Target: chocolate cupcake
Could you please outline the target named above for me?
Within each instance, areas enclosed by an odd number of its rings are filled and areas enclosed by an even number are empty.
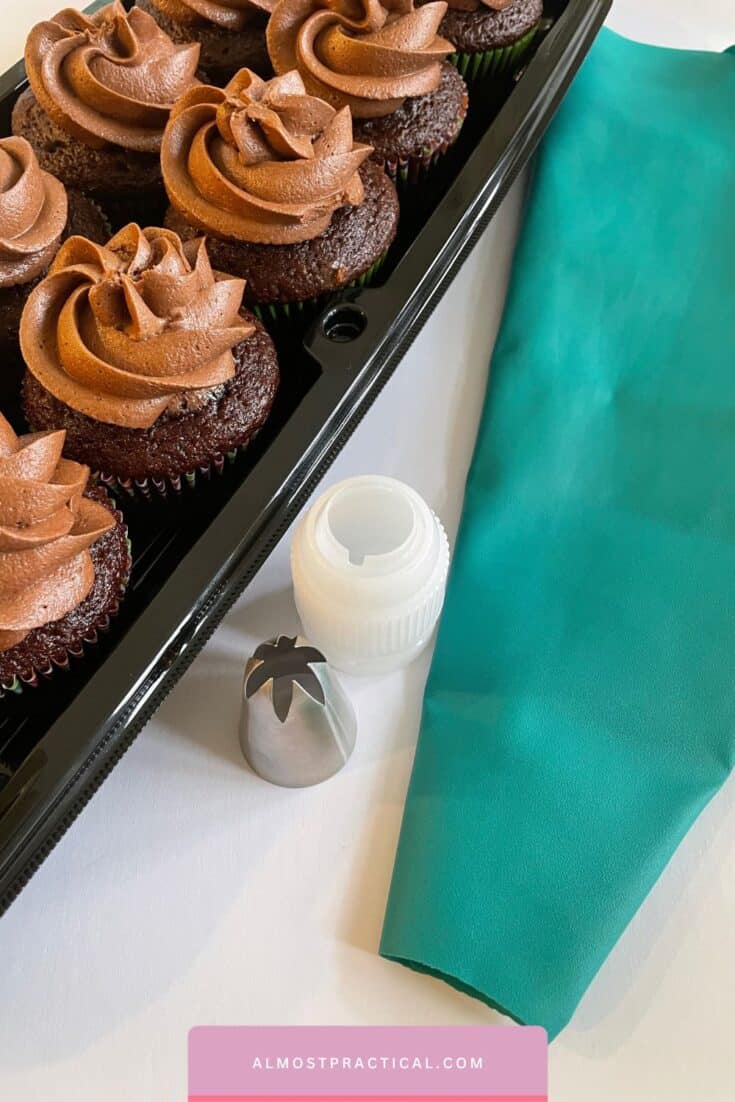
[[[245,69],[224,90],[202,86],[185,95],[175,107],[164,137],[162,159],[164,180],[171,204],[165,223],[187,240],[205,230],[213,265],[247,280],[248,302],[275,317],[303,315],[304,308],[357,281],[368,282],[380,266],[397,230],[398,204],[394,186],[380,166],[368,161],[371,147],[353,143],[350,109],[337,110],[323,101],[306,94],[301,76],[295,71],[267,82]]]
[[[247,67],[265,78],[273,74],[266,46],[265,28],[275,0],[137,0],[137,5],[155,18],[161,28],[176,42],[198,42],[201,48],[200,67],[208,82],[217,85],[224,85],[242,68]]]
[[[103,488],[89,485],[89,468],[63,458],[64,431],[18,436],[0,414],[0,694],[36,684],[39,675],[49,675],[55,667],[67,667],[71,657],[80,656],[85,646],[95,643],[99,632],[106,629],[124,593],[131,566],[126,527]]]
[[[455,141],[467,113],[468,99],[465,81],[444,59],[454,52],[454,45],[437,33],[448,6],[442,1],[415,8],[412,0],[278,0],[266,30],[270,57],[277,74],[298,68],[308,93],[321,97],[337,108],[348,106],[353,115],[355,139],[373,146],[373,157],[394,176],[408,182],[418,180]]]
[[[148,495],[153,488],[164,494],[222,467],[225,457],[245,447],[266,420],[274,401],[279,375],[274,345],[260,323],[241,308],[244,282],[212,271],[203,239],[183,244],[172,231],[128,226],[102,248],[78,237],[65,242],[47,276],[30,295],[21,323],[21,345],[27,368],[22,399],[28,423],[35,429],[65,428],[66,454],[100,472],[107,484]]]
[[[490,75],[494,76],[513,72],[521,65],[537,36],[543,14],[543,0],[447,0],[448,10],[440,26],[441,33],[454,43],[456,52],[450,59],[469,82]]]
[[[198,44],[175,45],[148,14],[136,8],[128,14],[117,0],[89,17],[70,8],[33,28],[26,43],[25,60],[30,86],[18,99],[12,115],[13,133],[26,138],[35,150],[42,168],[63,181],[66,186],[82,191],[100,203],[117,226],[134,216],[142,221],[159,220],[163,198],[159,158],[162,135],[173,102],[195,82],[199,53]]]
[[[2,360],[0,379],[0,400],[7,401],[19,386],[22,365],[18,345],[18,330],[23,307],[32,289],[46,273],[64,238],[72,234],[83,234],[93,240],[104,241],[109,237],[109,225],[101,211],[93,202],[75,191],[67,191],[61,182],[41,170],[31,146],[23,138],[0,138],[0,356]]]

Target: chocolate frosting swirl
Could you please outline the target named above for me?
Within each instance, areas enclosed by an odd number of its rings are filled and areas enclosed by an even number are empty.
[[[199,58],[199,44],[175,45],[150,15],[135,6],[128,14],[117,0],[90,17],[72,9],[65,9],[51,19],[35,26],[28,37],[25,53],[26,67],[32,90],[44,110],[57,125],[93,148],[113,144],[133,151],[155,153],[159,151],[162,135],[172,104],[194,81]]]
[[[311,239],[325,232],[335,210],[345,205],[359,205],[365,196],[358,169],[373,148],[353,143],[350,109],[337,110],[321,100],[306,94],[301,76],[295,71],[267,82],[245,68],[223,89],[211,87],[192,88],[175,107],[162,146],[162,168],[165,186],[172,204],[193,224],[221,238],[268,244],[286,244]]]
[[[236,31],[243,30],[257,13],[268,15],[272,12],[275,0],[154,0],[155,5],[165,14],[182,23],[204,20],[224,29]]]
[[[232,348],[253,333],[254,327],[239,316],[245,282],[212,271],[203,238],[183,244],[174,232],[156,228],[143,230],[131,223],[103,247],[76,236],[64,243],[46,278],[32,291],[21,318],[20,343],[28,369],[45,389],[68,406],[99,421],[129,428],[150,428],[170,404],[176,405],[177,395],[221,385],[236,374]]]
[[[114,517],[104,506],[83,496],[89,476],[89,467],[61,458],[65,435],[64,430],[17,437],[8,422],[0,414],[0,652],[20,643],[31,630],[60,619],[78,606],[91,591],[95,575],[89,548],[106,531],[114,526]]]
[[[67,222],[68,206],[66,191],[61,181],[41,170],[33,149],[24,138],[11,137],[0,140],[0,288],[27,283],[31,281],[47,269],[56,251]]]
[[[454,51],[452,44],[436,33],[448,6],[443,0],[414,8],[413,0],[278,0],[267,28],[267,44],[274,69],[280,74],[296,67],[302,75],[307,91],[323,98],[337,107],[350,106],[354,118],[370,118],[388,115],[397,110],[407,97],[421,96],[436,90],[440,82],[442,60]]]

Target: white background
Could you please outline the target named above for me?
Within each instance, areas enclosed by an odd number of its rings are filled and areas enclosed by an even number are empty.
[[[381,960],[376,953],[398,829],[417,731],[428,656],[403,675],[348,686],[360,711],[360,743],[347,770],[323,787],[301,792],[279,791],[254,778],[243,766],[236,741],[242,662],[257,640],[297,626],[289,590],[286,538],[111,778],[1,922],[0,1099],[7,1102],[167,1102],[185,1098],[186,1030],[198,1023],[449,1024],[492,1022],[493,1012],[437,982]],[[735,1019],[735,787],[731,782],[705,813],[597,978],[570,1026],[551,1049],[552,1102],[731,1102],[735,1089],[732,1030]],[[426,496],[454,534],[518,222],[518,192],[511,195],[402,365],[327,478],[378,471],[404,478]],[[610,24],[630,36],[669,45],[721,49],[735,41],[735,0],[617,0]],[[0,69],[17,59],[30,23],[62,6],[61,0],[1,0]]]

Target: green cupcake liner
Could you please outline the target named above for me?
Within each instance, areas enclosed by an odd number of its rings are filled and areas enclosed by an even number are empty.
[[[27,688],[36,688],[42,680],[50,677],[57,671],[65,671],[69,669],[73,660],[82,658],[87,648],[96,645],[100,635],[105,633],[110,629],[113,618],[117,614],[129,583],[132,566],[132,545],[126,529],[126,541],[130,559],[128,572],[112,605],[97,621],[75,647],[51,656],[47,667],[30,669],[22,674],[16,674],[12,681],[4,684],[0,682],[0,698],[10,694],[19,695]],[[116,516],[122,520],[122,514],[115,510]]]
[[[468,84],[493,76],[507,75],[518,69],[538,35],[540,27],[537,25],[515,43],[508,46],[482,52],[452,54],[447,60],[456,67]]]
[[[64,671],[70,668],[72,660],[82,658],[86,648],[95,645],[98,641],[99,635],[109,630],[111,617],[118,612],[119,601],[125,593],[122,588],[117,602],[110,610],[83,638],[77,646],[57,655],[52,656],[47,667],[31,670],[25,675],[15,675],[13,681],[7,684],[0,684],[0,698],[7,694],[19,695],[27,688],[36,688],[42,680],[51,677],[54,672],[58,670]]]
[[[249,309],[265,324],[293,326],[301,326],[312,318],[339,292],[333,291],[309,299],[283,303],[247,304]],[[386,250],[365,272],[339,290],[347,290],[370,286],[384,265],[389,250]]]
[[[106,488],[119,497],[136,499],[142,501],[150,501],[167,497],[171,494],[177,496],[188,489],[194,489],[202,481],[222,473],[227,465],[231,465],[257,435],[256,430],[243,445],[226,453],[212,457],[209,462],[178,476],[163,478],[150,477],[142,480],[121,478],[104,472],[96,472],[97,479]]]
[[[438,146],[433,148],[425,148],[420,155],[393,161],[380,159],[373,155],[373,159],[377,160],[394,182],[400,195],[412,189],[415,185],[423,183],[436,165],[441,159],[455,144],[461,132],[467,113],[467,104],[458,121],[454,132],[449,139]]]
[[[23,690],[23,681],[16,675],[12,682],[8,684],[0,684],[0,698],[7,694],[20,694]],[[35,685],[38,683],[38,679],[36,675],[30,684]]]

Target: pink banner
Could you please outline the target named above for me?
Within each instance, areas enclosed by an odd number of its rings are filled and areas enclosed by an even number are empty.
[[[547,1037],[541,1028],[513,1026],[475,1026],[471,1027],[196,1027],[189,1034],[189,1102],[312,1102],[316,1096],[334,1102],[358,1099],[362,1102],[446,1102],[460,1098],[472,1102],[547,1102]]]
[[[458,1096],[447,1097],[431,1096],[358,1096],[361,1102],[407,1102],[408,1098],[412,1102],[467,1102]],[[189,1102],[274,1102],[274,1096],[228,1095],[189,1095]],[[494,1095],[492,1096],[473,1096],[473,1102],[548,1102],[547,1096]],[[278,1098],[276,1102],[313,1102],[313,1096],[286,1096]],[[329,1096],[336,1102],[354,1102],[355,1096]]]
[[[431,1096],[358,1096],[361,1102],[407,1102],[407,1098],[412,1102],[467,1102],[458,1096],[447,1097]],[[274,1096],[226,1095],[189,1095],[189,1102],[273,1102]],[[494,1095],[492,1096],[473,1096],[473,1102],[548,1102],[547,1096]],[[313,1102],[313,1096],[287,1096],[277,1099],[278,1102]],[[337,1102],[354,1102],[355,1096],[329,1096]]]

